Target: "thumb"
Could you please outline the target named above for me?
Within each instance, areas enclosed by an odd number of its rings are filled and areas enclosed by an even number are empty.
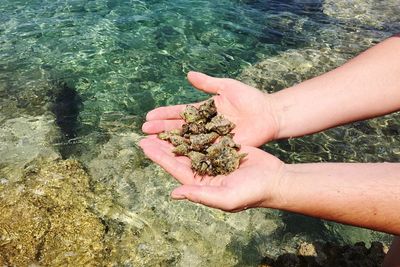
[[[210,207],[215,208],[221,209],[226,211],[230,211],[234,210],[235,206],[232,206],[233,200],[229,197],[229,193],[227,189],[218,187],[211,186],[193,185],[183,185],[172,191],[171,195],[173,199],[186,199],[196,203],[202,204]]]
[[[189,81],[192,85],[198,89],[207,93],[216,94],[222,89],[223,79],[219,78],[212,77],[202,73],[198,72],[190,71],[187,76]]]

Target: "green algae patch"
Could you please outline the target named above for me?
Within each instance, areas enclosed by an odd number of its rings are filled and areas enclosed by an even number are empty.
[[[99,218],[89,210],[90,201],[89,178],[79,163],[74,160],[46,162],[35,163],[25,170],[21,181],[13,183],[1,182],[0,188],[0,266],[24,266],[34,263],[47,266],[58,266],[62,265],[79,266],[92,266],[99,265],[104,248],[103,241],[105,229]]]

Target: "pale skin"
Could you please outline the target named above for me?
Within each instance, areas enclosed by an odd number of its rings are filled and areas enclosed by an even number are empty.
[[[273,94],[267,94],[235,80],[210,77],[201,73],[189,72],[188,78],[192,85],[202,91],[213,94],[218,111],[236,124],[234,139],[242,145],[242,151],[248,153],[247,158],[236,171],[227,176],[207,177],[201,179],[193,174],[188,157],[175,157],[171,151],[171,145],[152,135],[142,140],[140,144],[146,155],[175,177],[182,185],[175,189],[171,194],[174,199],[184,199],[227,211],[238,211],[249,208],[261,207],[285,210],[334,221],[400,235],[400,163],[373,163],[361,164],[333,163],[287,164],[256,147],[274,139],[296,137],[317,132],[343,124],[383,115],[400,110],[400,37],[395,35],[361,54],[342,66],[325,74]],[[145,133],[152,134],[180,127],[183,123],[179,115],[186,105],[179,105],[154,109],[148,113],[142,129]],[[400,241],[395,241],[385,262],[385,266],[400,266]]]

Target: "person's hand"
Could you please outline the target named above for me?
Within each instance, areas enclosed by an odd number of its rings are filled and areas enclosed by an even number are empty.
[[[177,179],[182,185],[174,190],[171,195],[175,199],[185,199],[211,207],[220,209],[226,211],[234,212],[254,207],[270,207],[274,203],[280,202],[279,186],[284,165],[279,159],[257,148],[251,147],[243,146],[240,151],[248,154],[237,170],[226,176],[220,175],[213,177],[207,176],[201,177],[195,175],[191,168],[191,163],[189,158],[183,156],[177,157],[171,151],[173,146],[167,142],[159,139],[155,136],[150,136],[140,141],[140,146],[148,157],[163,168]]]
[[[234,140],[239,144],[257,147],[275,138],[278,132],[278,123],[273,111],[273,105],[268,94],[257,89],[232,79],[218,78],[211,77],[201,73],[193,72],[189,72],[188,79],[194,87],[207,93],[215,94],[214,99],[218,113],[223,115],[229,120],[235,123],[236,126],[232,133],[235,133]],[[177,105],[175,106],[159,107],[149,112],[146,117],[147,121],[143,124],[142,129],[144,133],[153,134],[178,128],[180,128],[184,123],[179,114],[185,109],[186,105]],[[200,104],[196,102],[195,106]]]

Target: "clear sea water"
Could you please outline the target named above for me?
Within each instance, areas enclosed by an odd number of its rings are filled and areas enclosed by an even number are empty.
[[[189,203],[170,201],[169,192],[177,184],[171,177],[143,156],[137,146],[146,112],[158,106],[198,101],[209,97],[191,88],[185,77],[189,70],[201,71],[214,76],[237,78],[271,93],[336,67],[357,54],[400,30],[400,1],[370,1],[266,0],[174,1],[132,0],[52,0],[38,1],[0,0],[0,185],[1,196],[13,197],[8,185],[15,183],[24,184],[22,172],[39,159],[52,160],[56,157],[78,160],[90,176],[90,195],[99,187],[105,188],[111,200],[102,206],[97,199],[89,201],[88,208],[105,227],[102,247],[112,242],[114,252],[103,250],[102,263],[117,266],[255,266],[266,256],[274,257],[286,251],[293,252],[300,241],[322,240],[343,243],[378,240],[387,242],[390,237],[380,233],[272,210],[252,210],[237,214],[227,214]],[[394,114],[378,119],[356,123],[302,138],[273,142],[262,147],[289,163],[338,161],[353,162],[399,161],[400,153],[400,115]]]

